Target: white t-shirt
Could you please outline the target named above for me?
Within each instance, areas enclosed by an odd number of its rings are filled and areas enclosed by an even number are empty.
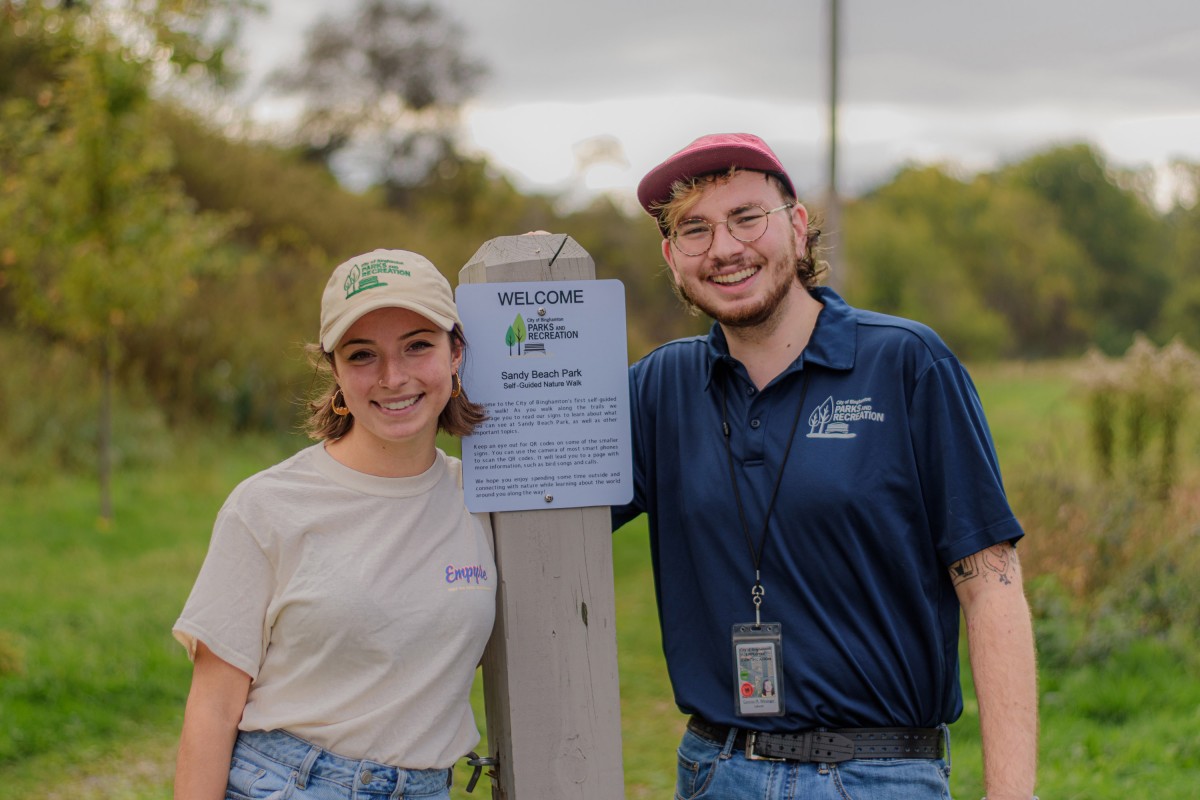
[[[483,524],[464,507],[460,462],[439,451],[431,469],[412,478],[382,478],[359,473],[335,461],[319,443],[244,481],[230,495],[217,517],[209,552],[173,634],[194,655],[197,640],[253,678],[240,730],[286,730],[338,754],[412,769],[447,768],[480,741],[469,700],[473,678],[495,618],[496,569]]]

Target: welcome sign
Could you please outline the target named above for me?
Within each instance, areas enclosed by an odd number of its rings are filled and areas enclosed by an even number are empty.
[[[619,280],[520,283],[460,284],[455,295],[469,347],[461,378],[471,399],[486,406],[489,419],[463,440],[464,493],[470,511],[511,511],[624,504],[632,498],[632,480],[624,291]]]

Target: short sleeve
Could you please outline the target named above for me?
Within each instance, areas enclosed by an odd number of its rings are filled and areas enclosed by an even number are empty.
[[[173,629],[174,637],[187,648],[189,656],[194,659],[197,642],[202,642],[222,660],[256,678],[264,656],[267,638],[265,631],[268,608],[275,589],[274,571],[259,542],[230,499],[218,515],[207,555],[185,606]]]
[[[615,531],[645,511],[646,473],[645,461],[648,447],[644,440],[644,429],[643,414],[647,412],[645,399],[642,394],[639,378],[645,362],[638,362],[630,367],[628,371],[630,398],[631,436],[634,493],[628,504],[611,507],[612,530]]]
[[[922,488],[935,546],[942,562],[947,565],[1003,541],[1015,541],[1024,535],[1005,496],[998,461],[980,400],[971,379],[959,362],[951,356],[934,361],[919,378],[911,400],[912,442],[917,458]]]

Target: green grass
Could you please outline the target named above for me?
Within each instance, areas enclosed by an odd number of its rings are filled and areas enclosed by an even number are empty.
[[[1041,721],[1038,789],[1040,796],[1066,799],[1147,797],[1180,800],[1196,797],[1196,776],[1200,761],[1200,659],[1182,657],[1177,650],[1148,639],[1113,657],[1066,672],[1040,671],[1040,713]],[[964,645],[963,651],[965,708],[963,717],[952,726],[953,760],[952,786],[956,797],[975,798],[983,795],[978,718]]]
[[[4,555],[4,580],[0,584],[0,631],[5,631],[15,654],[12,674],[0,678],[0,798],[45,796],[45,774],[88,774],[94,766],[128,760],[166,795],[161,758],[173,748],[191,667],[169,632],[203,557],[215,513],[232,484],[255,469],[264,442],[246,443],[240,453],[225,453],[180,453],[176,467],[119,476],[114,497],[115,522],[103,525],[96,515],[98,497],[91,481],[61,477],[39,486],[4,487],[0,492],[0,547]],[[154,753],[155,771],[146,772],[146,753]]]
[[[213,516],[237,480],[272,463],[300,444],[242,438],[235,441],[197,441],[160,469],[118,473],[115,483],[116,522],[105,528],[96,521],[97,496],[90,480],[63,476],[41,484],[0,488],[0,798],[123,798],[145,800],[169,797],[174,755],[191,666],[169,633],[203,558]],[[1130,797],[1193,798],[1200,757],[1200,668],[1194,636],[1183,644],[1149,636],[1072,666],[1058,662],[1042,668],[1042,736],[1039,790],[1043,797],[1103,800]],[[675,749],[685,718],[674,708],[662,658],[644,521],[628,526],[613,538],[626,797],[669,797],[674,780]],[[1061,370],[986,369],[975,371],[1007,474],[1035,461],[1043,442],[1082,428],[1082,415]],[[956,798],[982,795],[977,713],[964,668],[967,701],[963,718],[953,726],[953,788]],[[459,766],[454,797],[462,800],[469,769]],[[490,796],[486,777],[472,797]],[[482,725],[482,694],[477,684],[475,700]]]
[[[994,363],[969,366],[970,372],[980,394],[1004,474],[1015,474],[1033,462],[1046,457],[1049,450],[1084,442],[1086,422],[1082,396],[1071,380],[1078,362]],[[1091,453],[1085,448],[1071,454],[1071,459],[1082,468],[1091,469]]]

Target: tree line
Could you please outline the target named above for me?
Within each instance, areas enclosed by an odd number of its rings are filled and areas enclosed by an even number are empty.
[[[274,90],[303,99],[300,123],[269,138],[242,136],[210,121],[236,76],[231,66],[239,21],[255,7],[252,0],[159,0],[143,3],[0,0],[0,353],[9,368],[0,383],[0,403],[41,410],[5,418],[0,444],[68,468],[91,462],[79,440],[111,441],[123,426],[143,433],[199,423],[239,430],[289,430],[313,375],[299,345],[315,339],[318,299],[329,269],[346,257],[380,246],[412,249],[430,257],[452,279],[483,241],[536,228],[571,234],[595,259],[598,275],[625,283],[631,358],[668,339],[704,330],[707,322],[681,313],[672,294],[654,223],[603,196],[584,209],[564,210],[559,197],[522,193],[486,159],[461,153],[453,144],[458,110],[488,69],[457,49],[454,24],[433,5],[402,0],[364,0],[355,13],[315,25],[300,63],[273,77]],[[1200,164],[1174,164],[1176,196],[1166,204],[1152,202],[1152,175],[1118,168],[1083,143],[1054,147],[986,173],[963,177],[947,166],[907,166],[885,183],[845,204],[838,229],[824,232],[845,266],[838,280],[850,302],[930,323],[965,359],[1070,357],[1094,345],[1111,354],[1123,352],[1140,332],[1161,345],[1175,337],[1200,348]],[[350,192],[336,177],[346,157],[372,163],[372,188]],[[46,413],[57,416],[59,436],[46,435]],[[102,459],[137,457],[137,444]]]
[[[993,171],[963,180],[941,167],[910,167],[849,206],[845,247],[852,267],[848,291],[863,304],[911,316],[934,325],[966,358],[1040,358],[1078,355],[1091,344],[1113,355],[1127,349],[1138,332],[1164,343],[1178,335],[1194,348],[1200,341],[1200,246],[1200,211],[1195,202],[1200,179],[1200,165],[1175,163],[1178,192],[1165,211],[1153,203],[1154,175],[1149,171],[1118,170],[1091,146],[1081,143],[1054,147]]]

